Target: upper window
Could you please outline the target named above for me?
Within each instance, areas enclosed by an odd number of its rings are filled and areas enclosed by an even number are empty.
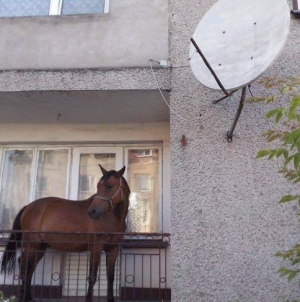
[[[99,14],[108,12],[108,8],[109,0],[0,0],[0,17],[8,17],[31,16],[60,15],[83,14]]]

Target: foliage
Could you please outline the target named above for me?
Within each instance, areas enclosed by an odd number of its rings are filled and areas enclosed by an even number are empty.
[[[283,94],[288,94],[290,101],[288,107],[280,107],[273,109],[266,114],[267,119],[274,119],[275,124],[280,124],[280,130],[270,130],[263,134],[269,144],[270,143],[276,142],[280,145],[276,148],[268,148],[258,151],[257,158],[267,157],[269,159],[282,158],[282,163],[280,173],[290,182],[298,186],[300,182],[300,95],[297,94],[297,87],[300,86],[300,77],[294,78],[284,84],[280,92]],[[280,276],[286,276],[289,281],[295,278],[300,273],[300,242],[287,251],[283,252],[277,252],[276,256],[288,261],[290,265],[289,268],[285,267],[281,267],[279,270]],[[300,207],[300,191],[299,194],[282,196],[279,202],[281,204],[296,201]],[[270,86],[278,84],[278,82],[268,79],[265,84]],[[300,216],[299,211],[296,215]],[[270,98],[265,100],[269,102]]]
[[[1,290],[0,293],[0,302],[14,302],[16,301],[16,297],[14,296],[8,297],[10,298],[5,298],[4,294]]]

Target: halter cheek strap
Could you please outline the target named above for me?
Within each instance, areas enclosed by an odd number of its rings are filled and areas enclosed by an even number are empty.
[[[101,199],[108,202],[110,207],[110,210],[112,210],[117,206],[113,204],[113,199],[121,190],[121,201],[123,200],[122,183],[122,178],[120,178],[120,182],[119,187],[117,190],[111,197],[107,198],[99,195],[95,195],[94,198]]]

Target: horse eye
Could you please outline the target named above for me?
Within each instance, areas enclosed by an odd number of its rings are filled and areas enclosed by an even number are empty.
[[[111,189],[113,187],[111,185],[107,185],[106,188],[107,189]]]

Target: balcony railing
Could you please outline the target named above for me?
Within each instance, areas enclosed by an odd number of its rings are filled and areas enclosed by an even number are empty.
[[[124,240],[118,244],[120,248],[117,258],[115,269],[114,294],[116,302],[123,301],[147,301],[164,302],[171,301],[170,280],[170,234],[156,233],[96,233],[92,234],[78,233],[45,233],[31,232],[27,237],[30,241],[38,235],[47,235],[65,244],[74,243],[74,238],[82,243],[85,239],[88,247],[100,236],[124,235]],[[34,273],[31,285],[33,297],[40,302],[47,301],[83,301],[87,291],[89,271],[89,252],[59,251],[51,248],[47,248],[43,257],[39,262]],[[17,260],[16,265],[11,274],[0,274],[0,289],[6,297],[14,296],[19,297],[21,281]],[[106,302],[107,281],[106,276],[106,255],[103,251],[101,258],[101,263],[94,288],[94,296],[93,301]],[[0,231],[0,256],[2,256],[6,244],[11,233],[10,231]],[[29,243],[23,240],[22,247]],[[34,251],[37,255],[45,251]],[[19,250],[17,257],[21,256]]]

